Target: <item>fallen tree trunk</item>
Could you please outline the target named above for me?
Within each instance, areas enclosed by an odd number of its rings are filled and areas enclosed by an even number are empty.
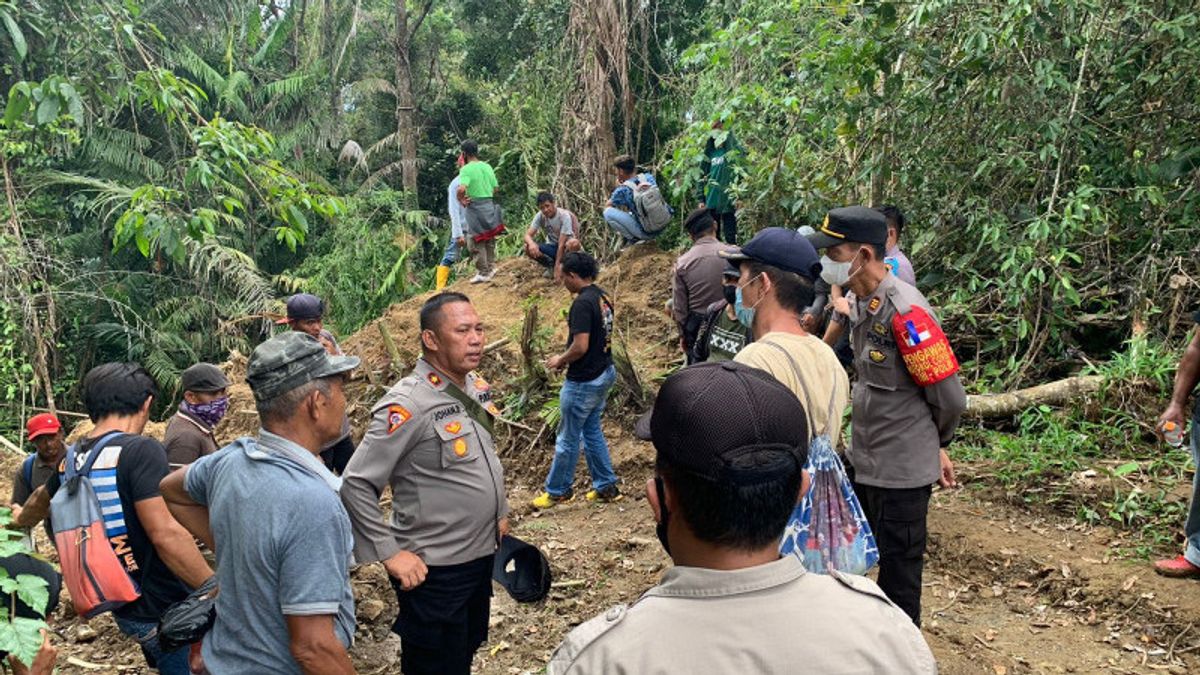
[[[1099,390],[1104,378],[1095,374],[1087,376],[1076,376],[1011,392],[992,394],[968,395],[965,416],[977,418],[992,418],[1010,416],[1036,405],[1060,405],[1076,398],[1092,394]]]

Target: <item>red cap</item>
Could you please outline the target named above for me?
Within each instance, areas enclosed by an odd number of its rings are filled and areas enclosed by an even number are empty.
[[[30,418],[26,426],[29,440],[31,441],[40,436],[50,434],[58,433],[62,428],[60,422],[54,415],[47,413],[42,413]]]

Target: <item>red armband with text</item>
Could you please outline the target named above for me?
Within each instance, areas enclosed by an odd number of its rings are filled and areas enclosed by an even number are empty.
[[[908,313],[893,315],[892,326],[898,349],[913,380],[921,387],[933,385],[959,372],[959,364],[946,337],[938,324],[924,309],[914,305]]]

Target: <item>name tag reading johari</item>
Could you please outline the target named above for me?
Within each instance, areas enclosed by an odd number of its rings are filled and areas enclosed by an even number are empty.
[[[922,307],[914,306],[906,313],[897,312],[893,317],[893,333],[897,338],[897,347],[913,380],[918,386],[925,387],[935,384],[953,375],[959,371],[960,366],[945,335],[935,320]]]

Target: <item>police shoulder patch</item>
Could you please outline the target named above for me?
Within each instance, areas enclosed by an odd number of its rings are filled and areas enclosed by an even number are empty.
[[[873,314],[878,311],[882,304],[882,299],[877,296],[870,299],[867,308],[868,312]]]
[[[388,424],[387,431],[389,435],[397,430],[412,418],[411,412],[403,406],[398,404],[394,404],[387,407],[387,420]]]

